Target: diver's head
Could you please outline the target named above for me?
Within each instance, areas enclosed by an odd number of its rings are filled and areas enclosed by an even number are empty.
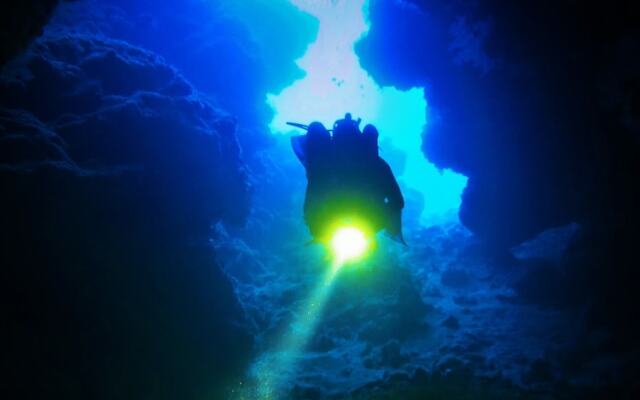
[[[329,139],[330,137],[329,131],[326,129],[322,123],[316,121],[311,123],[308,127],[307,132],[308,137],[314,139]]]
[[[353,136],[360,134],[359,126],[360,118],[356,121],[352,119],[352,115],[350,113],[346,113],[344,119],[337,120],[334,124],[333,129],[333,137],[341,139],[342,137]]]
[[[364,144],[368,151],[372,154],[378,155],[378,142],[379,134],[376,127],[368,123],[364,128],[363,133],[363,140]]]
[[[366,139],[376,143],[377,145],[379,134],[376,127],[370,124],[368,124],[364,127],[363,134],[363,135]]]

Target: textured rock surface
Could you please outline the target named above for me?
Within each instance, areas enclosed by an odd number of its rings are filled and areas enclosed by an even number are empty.
[[[41,34],[43,28],[48,21],[60,0],[8,0],[1,3],[0,8],[0,66],[15,56],[27,46],[33,39]]]
[[[275,1],[261,2],[260,20],[241,20],[243,1],[233,15],[217,1],[86,0],[60,6],[44,37],[3,70],[0,80],[0,180],[2,309],[10,319],[8,350],[2,362],[11,386],[26,398],[224,398],[219,389],[236,385],[250,359],[267,358],[323,275],[327,261],[320,249],[303,246],[308,237],[300,216],[305,177],[286,140],[265,135],[268,110],[264,103],[265,90],[276,91],[299,74],[293,61],[313,35],[310,29],[297,36],[296,14]],[[440,398],[633,398],[638,352],[637,270],[634,255],[637,199],[632,191],[637,163],[637,65],[629,22],[638,21],[623,7],[598,13],[603,26],[589,22],[592,8],[572,16],[572,7],[554,3],[554,13],[539,12],[519,3],[391,1],[371,1],[371,34],[359,46],[363,64],[381,85],[425,86],[431,114],[424,148],[431,160],[471,176],[462,211],[463,221],[484,241],[483,246],[459,223],[428,228],[408,223],[408,249],[385,241],[366,270],[345,269],[334,286],[314,335],[298,355],[296,374],[287,383],[295,398],[405,399]],[[240,222],[248,215],[246,227],[220,227],[209,242],[211,222]],[[237,141],[253,170],[246,174]],[[218,108],[242,116],[237,125]],[[274,17],[279,27],[262,35]],[[268,42],[285,44],[272,54]],[[540,234],[534,239],[506,252],[510,246]],[[249,208],[249,180],[255,201]],[[576,221],[553,231],[546,228]]]
[[[167,0],[160,2],[152,0],[84,0],[61,5],[47,29],[105,36],[125,41],[155,52],[181,71],[198,90],[212,97],[220,106],[237,117],[243,130],[239,138],[245,150],[264,145],[268,142],[267,124],[273,112],[265,101],[267,92],[276,93],[303,73],[293,61],[302,54],[315,33],[310,22],[311,17],[301,12],[286,0],[259,1],[212,0]]]
[[[371,2],[372,27],[369,35],[357,46],[363,65],[379,83],[404,87],[423,86],[429,100],[430,124],[423,138],[424,153],[439,166],[461,172],[470,178],[459,214],[465,225],[493,246],[505,248],[531,238],[543,230],[573,222],[594,221],[598,224],[619,224],[628,219],[638,200],[631,184],[638,172],[638,73],[638,9],[627,1],[578,5],[571,1],[504,4],[493,0],[449,2],[412,0],[395,1],[377,0]]]
[[[461,221],[496,254],[557,226],[578,222],[578,232],[565,247],[557,249],[552,234],[545,239],[550,242],[525,256],[526,273],[514,287],[518,295],[512,300],[551,309],[569,310],[576,320],[574,349],[566,353],[565,367],[585,371],[596,365],[610,364],[611,372],[590,380],[615,383],[628,397],[638,377],[634,364],[640,351],[636,338],[640,330],[640,316],[637,309],[639,276],[635,244],[640,218],[637,179],[640,174],[640,158],[638,92],[640,77],[638,8],[631,2],[577,4],[571,1],[530,3],[483,1],[438,2],[416,0],[394,1],[379,0],[371,2],[372,29],[358,47],[363,64],[380,83],[404,87],[425,86],[431,123],[423,137],[423,151],[438,166],[453,168],[469,177],[460,212]],[[556,253],[555,267],[538,259],[543,253]]]
[[[154,54],[121,42],[86,36],[60,35],[41,38],[18,60],[7,66],[0,80],[0,178],[5,193],[0,201],[2,212],[2,301],[12,323],[8,329],[10,345],[4,360],[11,388],[25,397],[86,398],[201,398],[207,394],[212,396],[240,372],[250,349],[252,339],[238,324],[244,317],[227,278],[220,270],[206,241],[211,222],[242,222],[248,208],[248,192],[233,120],[209,104],[179,73]]]
[[[478,242],[459,224],[412,230],[408,234],[409,249],[402,249],[382,239],[376,257],[363,265],[342,269],[325,304],[316,331],[297,360],[295,376],[288,383],[292,398],[317,399],[422,399],[426,395],[445,398],[604,399],[615,390],[623,371],[629,371],[625,358],[598,351],[594,345],[584,347],[584,336],[599,344],[605,337],[590,331],[581,315],[563,301],[564,274],[558,261],[551,258],[498,261],[484,256]],[[252,323],[261,357],[267,356],[282,333],[300,321],[305,309],[300,307],[322,280],[326,262],[321,250],[277,240],[281,237],[297,237],[289,231],[293,227],[284,224],[268,228],[273,242],[261,242],[259,233],[233,237],[219,235],[214,242]],[[567,227],[564,234],[554,233],[556,243],[567,243],[575,233],[575,227]],[[532,247],[546,247],[546,237],[527,244]],[[253,231],[263,230],[255,219],[249,223]]]

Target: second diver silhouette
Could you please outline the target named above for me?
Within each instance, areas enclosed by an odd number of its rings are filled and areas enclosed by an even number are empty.
[[[308,181],[304,205],[304,219],[314,240],[323,243],[328,240],[333,226],[341,220],[350,219],[365,221],[367,226],[373,233],[383,230],[396,240],[404,243],[401,224],[401,214],[404,207],[404,199],[391,168],[378,154],[378,130],[372,125],[366,125],[361,133],[359,126],[361,119],[353,120],[351,114],[347,113],[344,118],[335,122],[332,131],[327,130],[319,121],[306,125],[292,122],[287,124],[307,130],[306,135],[294,136],[291,141],[294,152],[305,168]]]

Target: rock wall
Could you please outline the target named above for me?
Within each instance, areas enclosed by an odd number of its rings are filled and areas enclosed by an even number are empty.
[[[229,281],[217,265],[207,241],[210,224],[220,221],[241,224],[248,210],[249,192],[235,132],[235,120],[210,104],[184,77],[155,54],[116,40],[69,34],[40,38],[24,55],[5,67],[0,82],[0,180],[5,193],[0,200],[3,225],[1,236],[2,303],[12,322],[7,329],[10,346],[4,360],[12,392],[27,398],[202,398],[208,395],[219,399],[221,389],[241,374],[250,353],[252,339],[242,327],[243,315]]]
[[[441,167],[454,169],[470,177],[460,209],[460,219],[495,254],[507,254],[508,249],[554,227],[576,222],[580,227],[555,268],[534,268],[517,284],[518,301],[572,311],[579,321],[575,327],[575,349],[566,355],[565,366],[577,370],[588,370],[588,360],[608,355],[612,361],[610,373],[622,393],[629,393],[637,379],[633,359],[615,354],[637,354],[638,312],[632,305],[638,303],[638,273],[634,244],[640,220],[637,178],[640,174],[640,114],[637,103],[640,75],[638,8],[628,1],[585,3],[547,1],[531,3],[486,1],[445,2],[413,0],[395,1],[377,0],[371,2],[371,32],[357,46],[363,64],[380,84],[425,87],[429,108],[429,125],[423,135],[423,149],[427,157]],[[514,262],[516,268],[530,269],[526,264]]]
[[[381,84],[403,87],[423,86],[429,101],[429,125],[423,137],[423,148],[427,157],[441,167],[454,169],[470,177],[459,214],[464,224],[487,242],[499,248],[509,247],[531,238],[543,230],[573,222],[628,220],[637,196],[630,183],[638,173],[638,118],[637,97],[639,77],[637,8],[627,1],[578,5],[571,1],[524,4],[483,1],[440,2],[413,0],[395,1],[377,0],[371,2],[371,32],[357,45],[363,64]]]
[[[60,0],[9,0],[4,2],[0,6],[0,66],[15,56],[27,46],[32,40],[40,35],[44,26],[48,21]]]

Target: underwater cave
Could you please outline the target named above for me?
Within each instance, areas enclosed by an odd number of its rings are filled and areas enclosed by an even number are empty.
[[[632,1],[580,4],[570,0],[534,2],[387,0],[31,0],[0,5],[0,176],[2,301],[6,317],[5,390],[19,398],[299,400],[440,399],[635,399],[640,397],[637,243],[640,164],[640,12]]]

